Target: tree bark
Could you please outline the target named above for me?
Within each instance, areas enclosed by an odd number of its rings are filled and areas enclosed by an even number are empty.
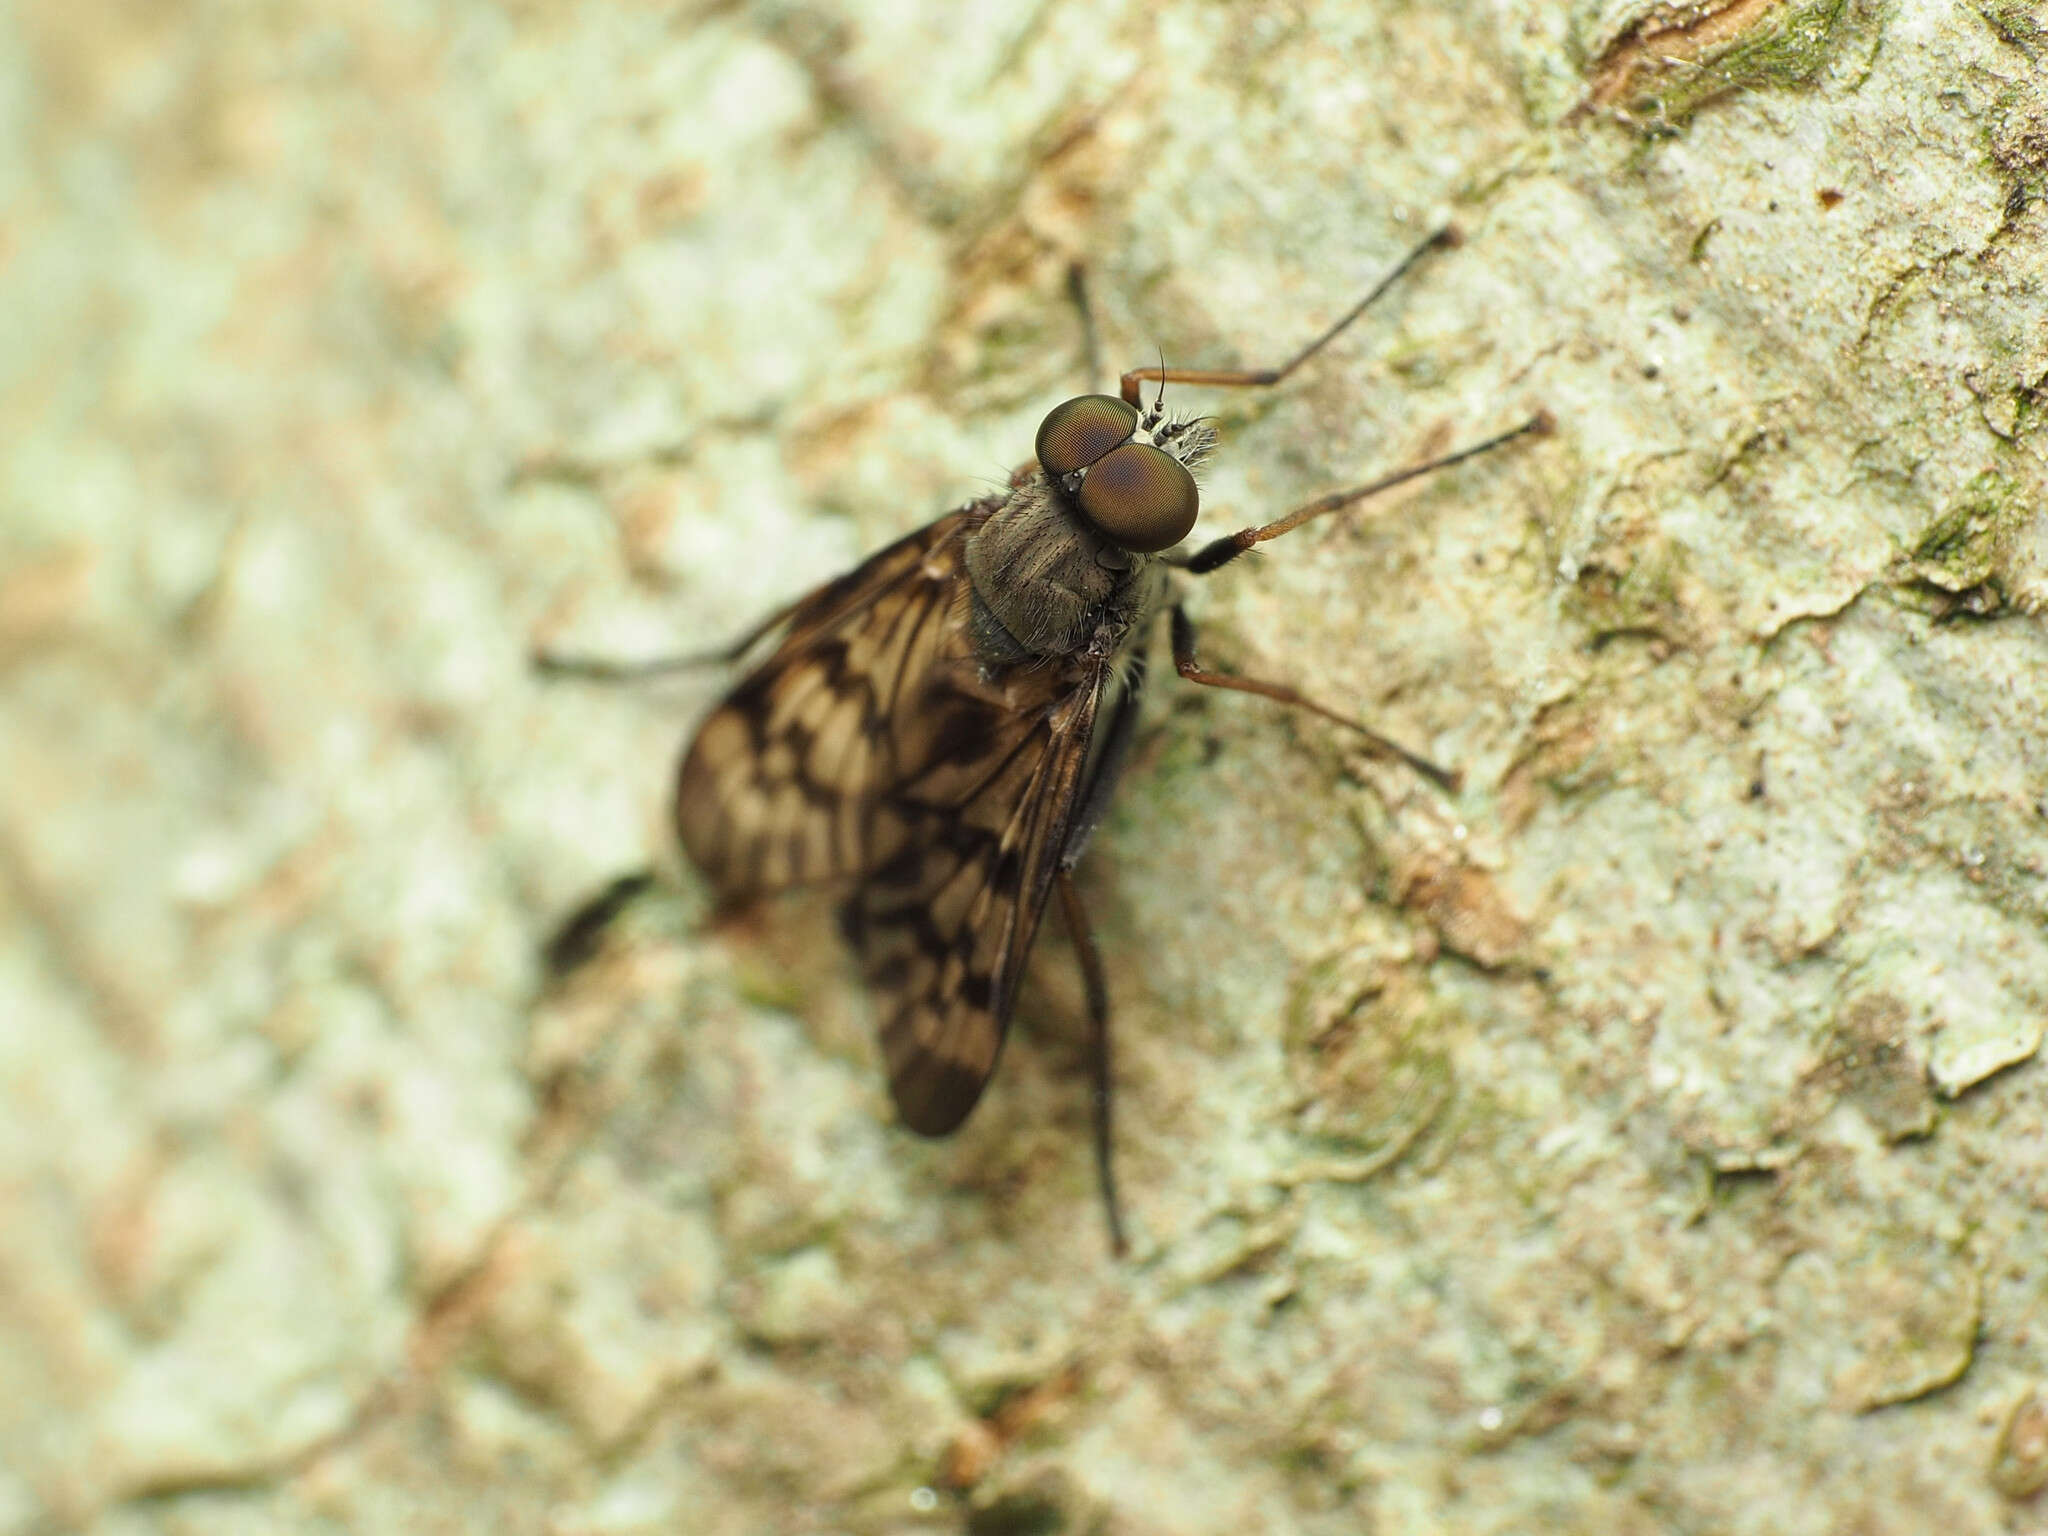
[[[207,1528],[736,1532],[1955,1531],[2009,1529],[2047,1479],[2042,1031],[2048,1020],[2048,431],[2048,13],[2022,0],[1746,0],[1693,6],[1055,0],[1005,10],[940,3],[72,7],[21,0],[0,15],[0,963],[0,1533]],[[1050,406],[1134,366],[1251,367],[1283,360],[1445,219],[1462,234],[1275,390],[1167,392],[1220,427],[1197,541],[1550,411],[1557,427],[1304,528],[1197,584],[1205,661],[1289,684],[1464,772],[1450,796],[1307,714],[1159,679],[1131,774],[1081,873],[1115,1007],[1119,1149],[1133,1256],[1107,1258],[1090,1162],[1086,1011],[1071,949],[1048,925],[1001,1071],[961,1135],[926,1144],[893,1127],[865,1000],[817,902],[718,915],[671,850],[665,803],[679,745],[718,675],[618,691],[535,677],[534,647],[624,658],[703,648],[1009,473]],[[559,982],[538,961],[551,928],[608,879],[663,868]]]

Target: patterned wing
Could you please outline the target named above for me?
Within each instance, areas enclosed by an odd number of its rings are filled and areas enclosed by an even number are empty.
[[[904,760],[903,721],[956,639],[968,594],[961,546],[985,513],[978,504],[954,512],[875,554],[850,573],[816,590],[791,610],[778,647],[715,708],[700,728],[680,766],[674,811],[680,839],[690,858],[725,898],[747,898],[802,884],[860,876],[900,848],[903,828],[874,812],[880,793],[915,765]]]
[[[684,756],[675,812],[684,850],[725,898],[745,898],[808,882],[849,881],[855,885],[841,915],[882,1014],[882,1041],[894,1098],[907,1125],[929,1136],[952,1131],[972,1108],[995,1064],[1021,972],[1092,769],[1088,747],[1111,668],[1092,655],[1028,665],[988,681],[972,653],[963,544],[989,508],[977,503],[918,531],[797,604],[778,647],[712,711]]]
[[[842,917],[883,1014],[881,1038],[893,1096],[905,1124],[924,1135],[947,1135],[968,1115],[994,1069],[1021,975],[1085,789],[1088,748],[1109,668],[1100,660],[1078,660],[1023,675],[1001,703],[955,692],[943,705],[926,769],[891,795],[892,809],[914,830],[902,848],[856,889]]]

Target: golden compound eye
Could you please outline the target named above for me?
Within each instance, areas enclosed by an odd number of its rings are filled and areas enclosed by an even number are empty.
[[[1056,479],[1091,465],[1130,438],[1138,420],[1137,410],[1119,398],[1102,395],[1086,395],[1067,400],[1048,413],[1037,432],[1035,455],[1046,473]]]
[[[1190,472],[1167,452],[1147,444],[1128,443],[1109,452],[1090,468],[1077,494],[1082,511],[1098,529],[1118,545],[1135,553],[1153,553],[1170,548],[1185,537],[1195,522],[1198,508],[1197,488]]]

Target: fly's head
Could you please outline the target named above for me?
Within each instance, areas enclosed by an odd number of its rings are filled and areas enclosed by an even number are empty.
[[[1046,477],[1079,518],[1113,544],[1134,554],[1156,554],[1180,542],[1193,526],[1199,505],[1194,473],[1214,446],[1215,432],[1204,419],[1169,417],[1158,402],[1142,410],[1115,396],[1087,395],[1067,400],[1048,413],[1037,432],[1036,455]]]
[[[1143,609],[1142,594],[1160,579],[1149,570],[1154,556],[1178,544],[1193,526],[1199,505],[1193,472],[1213,448],[1216,432],[1203,420],[1168,416],[1158,404],[1142,409],[1114,396],[1084,395],[1060,403],[1043,419],[1035,448],[1042,474],[1025,479],[969,541],[966,562],[976,595],[976,644],[986,662],[1076,653],[1109,611]]]

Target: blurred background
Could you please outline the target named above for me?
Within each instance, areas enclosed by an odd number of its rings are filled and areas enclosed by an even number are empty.
[[[2021,0],[1743,0],[1700,6],[1308,0],[609,4],[11,1],[0,28],[0,1533],[261,1531],[1206,1533],[1981,1531],[2048,1521],[2048,1137],[2039,1046],[2048,1015],[2048,431],[2048,15]],[[1466,771],[1448,799],[1299,713],[1161,681],[1130,777],[1083,873],[1117,1008],[1122,1167],[1135,1254],[1108,1259],[1089,1159],[1084,1016],[1070,949],[1050,930],[991,1093],[959,1138],[925,1144],[894,1128],[863,996],[816,903],[720,925],[673,853],[665,806],[678,748],[718,677],[615,690],[535,678],[535,647],[625,659],[700,648],[1008,475],[1049,406],[1138,363],[1252,367],[1285,357],[1445,218],[1465,233],[1281,390],[1178,395],[1220,427],[1200,538],[1550,410],[1559,428],[1278,542],[1198,592],[1207,660],[1295,684]],[[590,965],[551,981],[538,957],[555,924],[609,879],[659,868]]]

